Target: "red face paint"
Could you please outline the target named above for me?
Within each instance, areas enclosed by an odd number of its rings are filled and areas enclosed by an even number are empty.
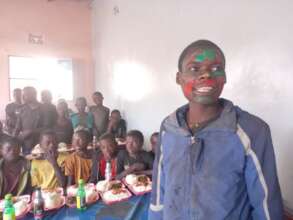
[[[183,88],[184,92],[185,95],[188,96],[192,93],[193,88],[195,88],[199,85],[209,87],[207,86],[211,86],[211,87],[215,85],[216,84],[216,80],[214,79],[206,79],[204,80],[193,80],[186,83]]]
[[[191,95],[193,87],[195,87],[197,83],[196,81],[198,80],[193,80],[188,82],[183,86],[183,91],[185,96],[188,97]]]
[[[203,80],[199,83],[198,81],[197,84],[201,84],[199,85],[204,86],[208,87],[208,86],[212,87],[216,84],[216,80],[212,78],[213,79],[207,79]]]

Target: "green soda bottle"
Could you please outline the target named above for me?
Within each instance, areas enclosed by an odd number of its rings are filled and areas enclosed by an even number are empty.
[[[76,197],[76,201],[77,209],[82,210],[80,211],[86,210],[86,194],[84,186],[85,185],[83,179],[79,179],[78,184],[78,189]]]
[[[10,194],[6,194],[8,195],[5,195],[4,207],[3,216],[3,220],[14,220],[16,219],[15,215],[15,211],[12,200],[12,195]]]

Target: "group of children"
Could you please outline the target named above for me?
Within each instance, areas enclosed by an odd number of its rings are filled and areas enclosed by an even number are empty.
[[[151,175],[154,157],[153,151],[147,152],[142,149],[144,142],[143,134],[137,130],[131,130],[126,135],[125,146],[118,146],[114,135],[110,133],[106,133],[100,136],[98,143],[91,148],[87,147],[92,143],[92,135],[86,130],[79,130],[73,133],[72,146],[75,152],[58,152],[58,142],[54,131],[49,130],[41,133],[39,144],[43,152],[39,158],[30,161],[21,156],[20,143],[15,137],[5,137],[1,142],[0,179],[0,197],[3,198],[5,194],[20,195],[30,193],[34,187],[40,187],[43,189],[54,189],[58,187],[66,188],[66,186],[77,184],[79,179],[83,179],[86,182],[91,182],[95,183],[99,180],[105,179],[105,174],[106,162],[111,161],[112,179],[121,179],[130,173]],[[151,137],[151,145],[154,150],[157,143],[158,133],[154,133]]]

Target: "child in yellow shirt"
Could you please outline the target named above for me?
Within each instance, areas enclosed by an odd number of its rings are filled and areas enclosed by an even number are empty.
[[[93,154],[90,150],[86,149],[90,142],[91,138],[91,136],[89,132],[85,130],[80,130],[76,132],[75,132],[73,136],[73,139],[72,144],[76,151],[66,158],[65,163],[65,174],[67,178],[67,185],[69,186],[75,184],[77,184],[79,179],[83,179],[86,183],[90,180],[92,168],[92,158]]]
[[[41,134],[40,143],[41,148],[44,152],[40,159],[36,159],[32,160],[31,167],[31,178],[32,186],[40,187],[43,189],[53,189],[57,187],[65,187],[66,183],[66,179],[64,175],[64,164],[65,156],[58,156],[57,147],[57,141],[55,133],[51,131],[46,131]]]

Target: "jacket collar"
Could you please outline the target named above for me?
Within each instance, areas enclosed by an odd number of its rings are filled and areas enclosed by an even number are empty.
[[[224,99],[220,99],[220,101],[223,106],[223,110],[219,117],[214,121],[213,121],[201,130],[197,134],[209,131],[225,131],[236,132],[237,124],[237,120],[235,107],[231,101]],[[189,108],[188,104],[185,105],[179,108],[173,113],[165,119],[164,124],[164,128],[168,131],[186,136],[190,136],[191,134],[188,128],[186,121],[186,115]]]

